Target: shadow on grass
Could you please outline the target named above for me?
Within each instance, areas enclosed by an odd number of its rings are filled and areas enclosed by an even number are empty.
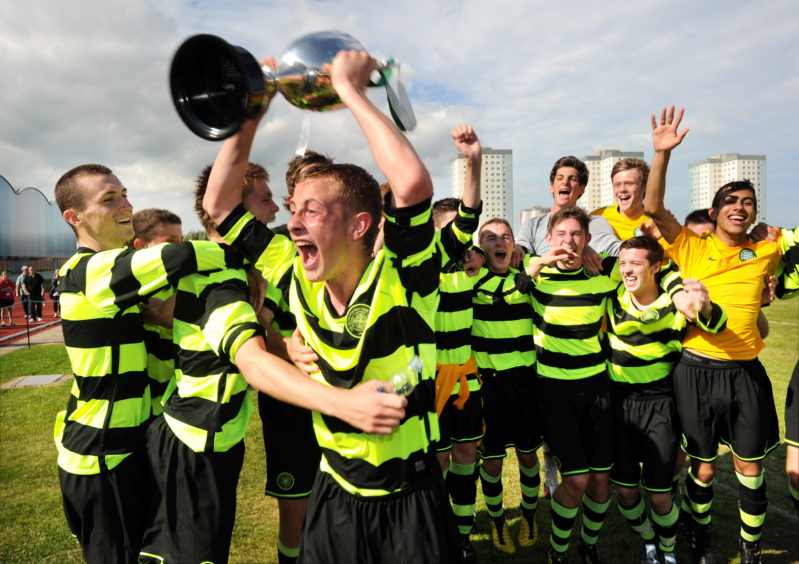
[[[550,528],[550,501],[543,497],[539,499],[536,520],[538,527],[538,540],[533,547],[520,547],[517,542],[520,522],[518,472],[515,457],[509,456],[506,460],[503,475],[506,517],[516,550],[513,554],[503,553],[494,547],[491,537],[489,519],[479,487],[475,532],[470,539],[478,553],[479,561],[492,563],[545,562]],[[785,456],[784,446],[771,452],[765,462],[769,507],[761,541],[764,564],[794,564],[799,562],[799,518],[790,499],[784,472]],[[730,564],[739,562],[738,541],[740,522],[738,507],[738,483],[733,470],[731,452],[724,447],[718,458],[718,475],[714,485],[715,495],[713,505],[713,538],[717,562]],[[614,493],[599,540],[598,548],[600,556],[606,564],[638,562],[641,554],[641,540],[620,514]],[[677,553],[681,562],[688,563],[693,561],[684,529],[678,526],[677,541]],[[571,537],[570,548],[571,561],[580,562],[577,548],[580,538],[581,514],[578,514]]]

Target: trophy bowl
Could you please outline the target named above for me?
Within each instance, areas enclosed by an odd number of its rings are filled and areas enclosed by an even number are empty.
[[[330,76],[322,69],[342,50],[366,50],[360,42],[348,34],[335,31],[322,31],[303,36],[293,41],[280,56],[277,71],[261,66],[249,52],[214,35],[204,34],[189,37],[178,48],[173,58],[170,71],[170,85],[173,102],[180,117],[192,132],[206,140],[221,140],[233,135],[245,120],[257,116],[268,94],[277,90],[293,105],[304,110],[327,111],[342,107],[342,103],[332,86]],[[391,65],[381,65],[382,81],[378,84],[385,85]]]

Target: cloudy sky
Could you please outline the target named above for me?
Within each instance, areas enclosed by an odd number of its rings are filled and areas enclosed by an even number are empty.
[[[193,136],[175,114],[166,79],[173,52],[188,35],[212,32],[260,57],[279,54],[292,39],[315,30],[338,29],[356,36],[374,54],[398,58],[419,124],[409,136],[433,175],[438,196],[450,195],[449,162],[454,154],[448,131],[459,123],[473,124],[484,146],[514,150],[514,208],[549,204],[548,175],[551,164],[563,154],[583,156],[603,148],[643,152],[650,161],[649,115],[670,103],[685,106],[689,135],[671,158],[667,202],[679,217],[688,211],[688,164],[724,152],[767,155],[768,219],[773,224],[796,226],[799,213],[799,192],[795,178],[799,164],[799,120],[795,111],[799,94],[799,18],[794,0],[759,2],[720,1],[584,2],[405,0],[401,2],[360,0],[294,1],[247,0],[209,1],[38,0],[0,3],[0,174],[18,189],[34,185],[50,196],[60,174],[79,163],[98,162],[112,167],[129,189],[134,208],[163,207],[180,213],[187,229],[199,228],[191,209],[192,182],[203,165],[211,161],[220,145]],[[303,113],[281,99],[273,103],[256,140],[252,158],[271,170],[273,191],[284,193],[283,173],[296,145]],[[343,111],[313,115],[310,148],[332,155],[340,162],[356,162],[378,173],[353,118]],[[374,91],[372,98],[385,107],[383,91]]]

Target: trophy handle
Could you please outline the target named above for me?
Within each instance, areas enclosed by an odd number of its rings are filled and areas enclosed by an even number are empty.
[[[190,37],[180,46],[173,57],[170,73],[170,85],[173,102],[182,121],[197,135],[208,140],[222,140],[234,134],[246,120],[257,116],[265,99],[266,87],[265,75],[255,58],[245,49],[231,44],[219,37],[207,33]]]

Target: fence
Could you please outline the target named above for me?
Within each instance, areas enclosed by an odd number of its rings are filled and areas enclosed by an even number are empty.
[[[31,345],[30,334],[59,322],[60,316],[57,300],[43,298],[32,300],[28,299],[22,300],[16,300],[14,304],[0,308],[0,344],[12,341],[16,342],[24,337],[27,341],[28,349]]]

